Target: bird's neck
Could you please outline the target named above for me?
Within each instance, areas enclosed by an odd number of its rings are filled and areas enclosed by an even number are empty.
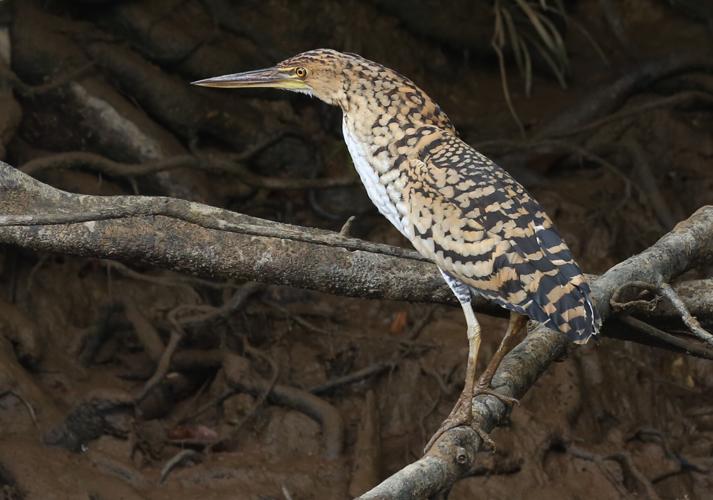
[[[373,165],[379,164],[378,170],[385,168],[385,163],[390,163],[405,157],[420,156],[420,149],[428,145],[434,132],[445,134],[456,134],[455,130],[448,118],[426,94],[414,87],[408,87],[406,92],[403,87],[394,92],[385,94],[377,92],[354,95],[341,105],[344,114],[343,127],[345,138],[353,144],[358,144],[365,158]],[[425,133],[429,140],[423,141]]]
[[[344,113],[344,129],[349,132],[351,139],[357,141],[365,146],[367,151],[379,156],[387,152],[392,160],[407,146],[415,144],[413,136],[421,133],[424,128],[439,129],[446,133],[455,133],[455,129],[445,113],[441,109],[426,93],[409,80],[389,70],[384,69],[371,78],[364,77],[349,79],[338,102]]]
[[[405,131],[410,128],[419,128],[423,126],[431,126],[456,133],[455,129],[445,113],[441,109],[427,94],[409,81],[380,81],[367,86],[361,85],[354,89],[358,84],[354,83],[345,89],[336,101],[344,113],[347,121],[353,124],[365,135],[374,130],[378,133],[381,126],[391,130],[399,128]]]

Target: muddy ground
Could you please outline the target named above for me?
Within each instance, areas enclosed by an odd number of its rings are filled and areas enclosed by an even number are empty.
[[[299,51],[322,46],[355,52],[395,68],[421,85],[447,112],[465,139],[509,168],[549,211],[585,271],[597,274],[646,247],[701,205],[713,203],[713,13],[704,2],[649,0],[565,2],[569,21],[550,13],[566,48],[568,67],[556,70],[533,48],[530,96],[511,50],[503,49],[511,97],[525,134],[538,145],[527,147],[505,100],[498,59],[490,45],[494,22],[492,2],[454,2],[447,8],[430,1],[309,2],[204,0],[96,1],[19,0],[0,3],[0,44],[9,60],[0,67],[0,156],[18,168],[46,157],[35,177],[67,191],[95,194],[162,194],[187,198],[274,220],[337,230],[353,215],[352,235],[406,247],[407,242],[377,214],[359,184],[291,190],[290,179],[355,179],[341,136],[339,111],[306,97],[267,91],[220,91],[188,87],[191,80],[270,65]],[[461,310],[445,306],[342,298],[279,286],[218,282],[120,262],[35,253],[0,246],[0,485],[5,499],[344,498],[358,494],[420,456],[423,445],[449,411],[462,387],[467,349]],[[498,451],[484,455],[474,476],[458,483],[448,498],[710,498],[713,491],[713,367],[710,361],[617,340],[605,339],[572,352],[549,370],[512,413],[509,425],[493,433]],[[199,151],[241,153],[240,168],[226,172],[174,169],[146,175],[102,171],[93,160],[56,157],[56,152],[90,152],[130,166]],[[154,373],[158,357],[178,325],[185,331],[175,367],[134,406],[130,403]],[[481,315],[484,334],[481,362],[494,352],[506,321]],[[309,414],[315,404],[327,405],[344,424],[343,443]],[[597,98],[595,91],[624,74],[633,82],[624,93],[612,87]],[[217,351],[231,353],[233,374],[210,361]],[[230,377],[254,380],[252,392],[237,390]],[[291,404],[266,395],[278,387],[292,395]],[[593,113],[571,115],[584,102],[592,103]],[[342,379],[365,368],[367,376]],[[518,30],[533,30],[520,18]]]

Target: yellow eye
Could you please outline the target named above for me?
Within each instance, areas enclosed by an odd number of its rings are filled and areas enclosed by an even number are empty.
[[[295,73],[297,77],[301,78],[305,78],[307,75],[307,71],[306,69],[302,67],[299,67],[295,69]]]

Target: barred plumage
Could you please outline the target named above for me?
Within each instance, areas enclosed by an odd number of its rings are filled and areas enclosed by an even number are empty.
[[[540,205],[508,173],[458,138],[454,128],[444,112],[420,89],[408,79],[382,66],[357,56],[345,64],[345,71],[353,71],[357,77],[346,79],[343,88],[344,134],[352,156],[372,199],[381,212],[410,240],[416,249],[434,260],[444,272],[468,285],[477,293],[512,311],[526,315],[566,334],[573,340],[583,342],[597,332],[599,319],[589,297],[589,287],[567,246]],[[289,60],[285,64],[304,64],[315,55],[308,53]],[[373,82],[373,93],[362,92],[365,79]]]
[[[468,327],[469,352],[465,388],[455,408],[433,440],[444,430],[470,421],[470,402],[475,392],[486,392],[495,369],[523,325],[521,317],[528,317],[559,331],[582,343],[598,331],[599,318],[590,298],[589,286],[566,245],[541,206],[504,170],[461,140],[447,116],[435,102],[411,81],[394,71],[359,56],[327,49],[319,49],[300,54],[268,69],[224,76],[195,82],[200,85],[219,87],[273,87],[311,94],[343,109],[343,133],[353,161],[370,197],[379,210],[421,253],[435,262],[462,305]],[[481,331],[471,305],[473,294],[482,295],[514,313],[504,339],[476,387],[475,370]]]
[[[407,169],[410,181],[404,189],[404,200],[410,211],[409,218],[411,226],[407,231],[409,238],[417,249],[434,260],[443,271],[467,284],[477,293],[512,311],[528,316],[566,334],[574,341],[585,341],[597,331],[598,318],[589,298],[589,287],[566,245],[539,204],[509,174],[453,136],[443,139],[441,144],[418,161],[419,167]]]

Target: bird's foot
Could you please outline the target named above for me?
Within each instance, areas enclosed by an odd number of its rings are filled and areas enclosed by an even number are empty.
[[[429,440],[424,449],[424,454],[428,452],[438,439],[446,432],[454,428],[462,426],[469,426],[475,431],[488,448],[495,450],[495,444],[485,431],[474,421],[472,411],[472,404],[473,394],[468,394],[462,393],[456,403],[448,417],[444,420],[440,427]]]

